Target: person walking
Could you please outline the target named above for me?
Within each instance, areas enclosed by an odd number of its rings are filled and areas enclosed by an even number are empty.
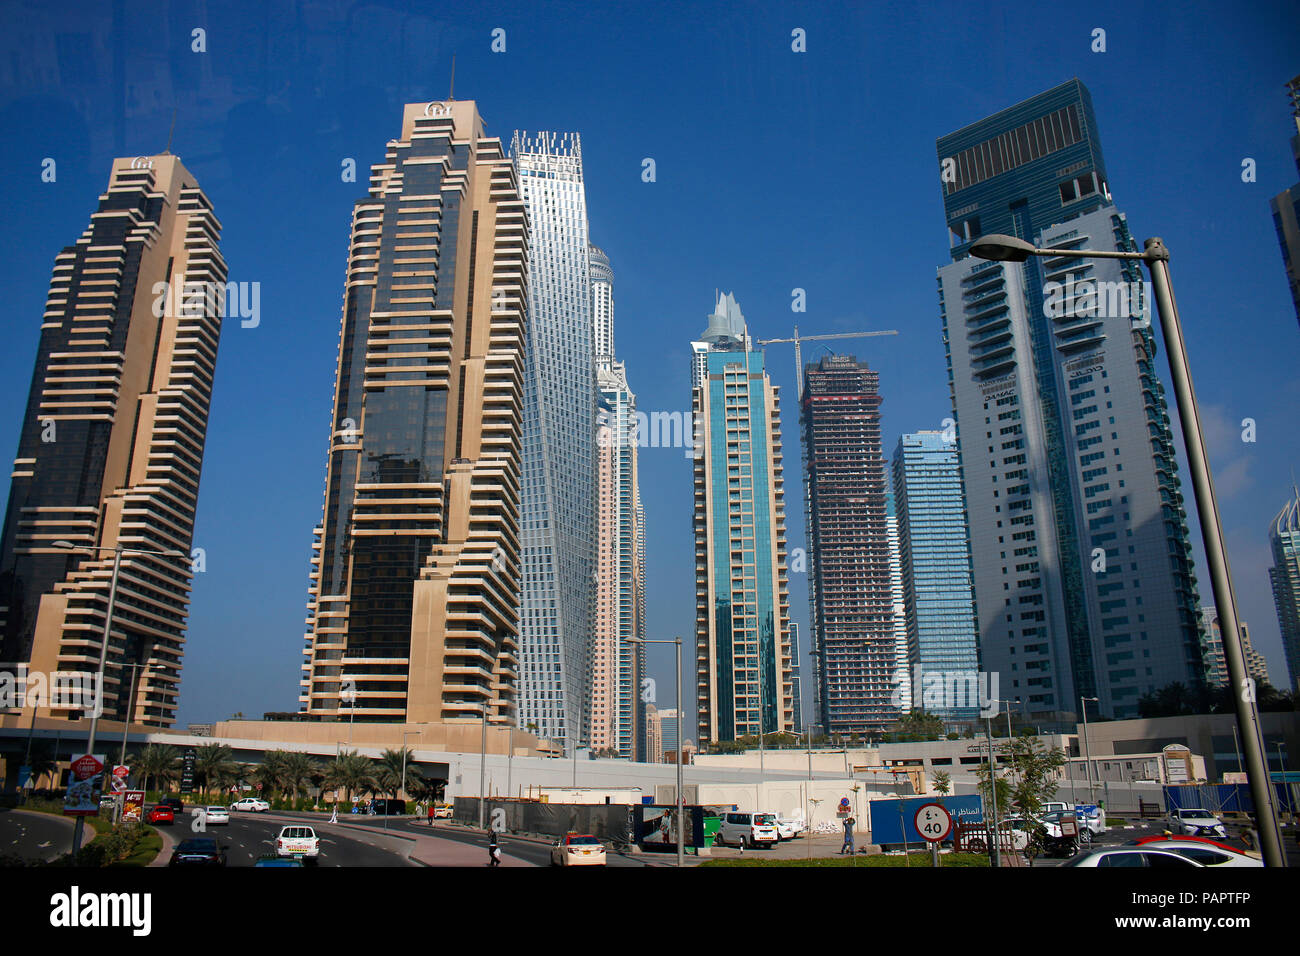
[[[488,846],[489,858],[488,866],[495,867],[500,866],[501,860],[501,854],[497,839],[497,835],[495,830],[491,830]]]
[[[334,805],[332,813],[329,822],[333,824],[339,823],[338,822],[337,801]]]
[[[853,828],[856,821],[852,816],[845,819],[843,826],[844,832],[844,840],[839,854],[842,855],[847,851],[851,855],[855,853]]]
[[[432,827],[435,825],[435,820],[436,814],[435,809],[436,805],[433,801],[429,803],[427,811],[427,821],[429,826]]]

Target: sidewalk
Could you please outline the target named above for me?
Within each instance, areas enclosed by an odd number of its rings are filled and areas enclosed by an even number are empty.
[[[320,833],[337,832],[344,829],[366,833],[371,836],[385,836],[406,841],[412,844],[406,855],[412,861],[424,866],[438,868],[447,867],[487,866],[486,838],[481,845],[469,845],[460,841],[437,836],[437,826],[431,834],[420,832],[410,826],[385,831],[374,826],[341,822],[331,825],[327,818],[321,822],[313,820],[311,825]],[[531,867],[532,865],[511,855],[503,846],[501,856],[501,867]],[[417,818],[397,818],[406,824]]]

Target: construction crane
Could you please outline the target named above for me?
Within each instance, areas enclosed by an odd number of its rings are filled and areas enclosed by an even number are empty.
[[[897,330],[839,333],[800,336],[797,324],[794,328],[794,337],[787,338],[757,339],[757,344],[761,346],[780,343],[793,343],[795,347],[796,375],[796,401],[801,400],[802,390],[802,373],[803,369],[801,343],[810,341],[879,336],[899,334]]]

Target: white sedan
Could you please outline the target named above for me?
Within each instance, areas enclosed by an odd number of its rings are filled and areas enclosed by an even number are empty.
[[[1208,867],[1238,867],[1259,868],[1264,866],[1263,861],[1233,848],[1204,838],[1192,837],[1151,837],[1137,841],[1136,845],[1146,849],[1154,849],[1177,853]]]
[[[1220,819],[1209,811],[1202,808],[1188,808],[1171,811],[1167,818],[1169,828],[1174,834],[1226,838],[1226,831]]]
[[[270,806],[268,802],[252,797],[246,797],[231,804],[229,810],[234,811],[257,812],[269,812]]]
[[[551,866],[581,866],[590,865],[603,866],[607,864],[605,847],[597,837],[590,835],[567,834],[551,847]]]
[[[204,807],[196,808],[196,813],[205,825],[229,825],[229,814],[227,808],[223,806],[208,806]]]
[[[1182,869],[1203,868],[1203,864],[1186,856],[1164,849],[1151,849],[1144,847],[1109,848],[1080,854],[1061,865],[1065,867],[1097,868],[1101,867],[1148,868]]]

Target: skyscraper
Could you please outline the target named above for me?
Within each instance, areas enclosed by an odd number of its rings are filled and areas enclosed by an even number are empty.
[[[791,683],[793,703],[794,725],[796,731],[801,730],[807,725],[803,714],[802,695],[802,672],[801,649],[798,623],[791,620],[789,624],[791,655]]]
[[[894,495],[898,514],[908,667],[913,670],[976,673],[979,663],[968,532],[955,439],[950,441],[939,431],[923,431],[901,435],[892,460]],[[926,709],[954,719],[973,719],[979,708],[953,702],[953,706]]]
[[[828,734],[862,734],[882,730],[900,715],[893,684],[898,668],[886,502],[886,470],[882,447],[878,374],[852,356],[831,355],[805,367],[801,414],[807,489],[809,563],[810,623],[819,659],[821,721]]]
[[[643,515],[638,484],[638,441],[635,412],[635,397],[628,386],[625,365],[613,360],[613,273],[603,252],[591,246],[593,307],[599,404],[596,447],[597,463],[597,504],[596,611],[593,623],[593,663],[591,671],[590,744],[593,749],[612,749],[624,758],[643,759],[645,750],[643,710],[644,645],[627,643],[632,639],[645,640]]]
[[[513,721],[518,668],[520,425],[529,229],[515,174],[498,138],[488,137],[473,101],[405,105],[400,138],[389,142],[384,161],[372,167],[369,194],[354,204],[322,520],[314,536],[301,708],[310,716],[335,718],[353,712],[372,721]]]
[[[1271,199],[1270,204],[1275,228],[1298,321],[1300,321],[1300,181]],[[1292,108],[1292,117],[1297,133],[1291,137],[1290,144],[1298,175],[1300,172],[1300,76],[1296,76],[1286,85]]]
[[[1229,677],[1222,642],[1222,633],[1216,607],[1211,606],[1202,608],[1200,613],[1203,637],[1202,651],[1207,685],[1220,686],[1228,683]],[[1266,659],[1253,647],[1247,623],[1238,619],[1247,674],[1258,684],[1270,684]]]
[[[101,699],[104,717],[169,727],[175,717],[191,584],[191,551],[213,377],[226,291],[226,266],[217,248],[221,228],[208,199],[178,157],[166,154],[113,160],[108,187],[81,238],[57,254],[42,324],[35,367],[22,424],[0,550],[0,670],[96,673],[111,585],[117,586]],[[35,713],[73,716],[93,702],[45,699]],[[181,557],[123,552],[115,580],[113,547],[180,553]],[[100,551],[72,552],[53,547],[57,541]]]
[[[1167,406],[1157,373],[1146,291],[1135,262],[1073,258],[1068,251],[1082,247],[1135,250],[1125,217],[1110,197],[1090,95],[1076,79],[937,140],[953,263],[939,269],[940,302],[971,537],[982,668],[999,674],[1002,697],[1024,699],[1028,713],[1043,722],[1075,720],[1080,697],[1099,697],[1102,715],[1136,717],[1139,697],[1173,681],[1196,685],[1202,680],[1196,593]],[[984,261],[967,256],[971,241],[987,233],[1006,233],[1061,251],[1061,255],[1017,264]]]
[[[705,332],[692,346],[693,409],[697,426],[694,465],[694,523],[696,550],[696,670],[699,743],[726,741],[747,735],[793,730],[795,720],[791,682],[783,475],[779,396],[764,370],[762,353],[748,350],[749,337],[742,313],[733,296],[719,295]]]
[[[1300,692],[1300,491],[1293,491],[1293,495],[1271,523],[1269,533],[1273,564],[1269,572],[1288,672],[1288,685],[1294,692]]]
[[[592,617],[595,605],[596,508],[596,438],[597,392],[589,241],[580,136],[541,132],[534,137],[516,130],[511,148],[531,226],[528,344],[524,391],[523,464],[523,599],[521,618],[523,661],[520,707],[520,725],[536,725],[539,734],[563,742],[567,752],[581,741],[590,691]]]

